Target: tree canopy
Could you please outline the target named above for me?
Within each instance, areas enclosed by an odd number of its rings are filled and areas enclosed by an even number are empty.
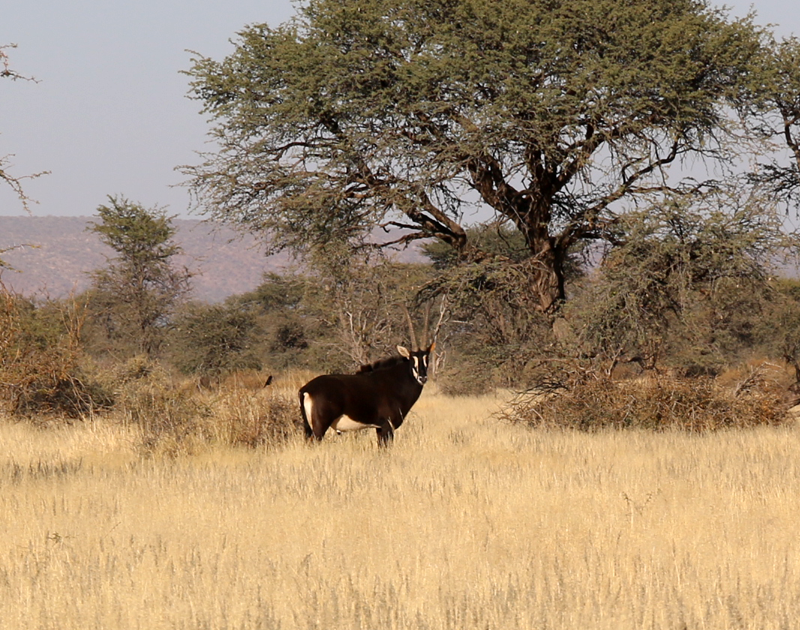
[[[93,272],[94,306],[109,338],[127,342],[133,351],[153,356],[157,354],[164,340],[164,329],[168,319],[181,299],[189,292],[191,273],[174,265],[174,257],[183,251],[172,239],[177,229],[172,224],[172,218],[159,209],[149,209],[120,197],[109,197],[109,204],[98,206],[99,222],[90,223],[87,229],[98,234],[102,242],[112,248],[116,254],[107,267]]]
[[[757,135],[788,150],[788,163],[782,160],[781,151],[768,153],[771,159],[750,174],[750,181],[757,186],[763,186],[772,197],[785,201],[791,206],[796,206],[800,199],[800,70],[800,40],[791,37],[780,42],[770,38],[762,49],[758,72],[753,72],[748,78],[746,90],[747,96],[743,101],[748,107],[747,112],[754,120],[753,127]]]
[[[745,340],[763,316],[759,311],[762,303],[776,297],[772,280],[783,261],[781,255],[800,246],[797,233],[788,233],[783,225],[785,218],[774,203],[764,208],[762,198],[739,190],[739,196],[714,192],[702,196],[680,197],[626,214],[617,227],[626,234],[625,241],[613,249],[591,281],[584,283],[584,291],[562,311],[574,327],[582,352],[608,361],[613,366],[617,360],[636,361],[651,368],[667,356],[676,364],[717,368],[731,358],[730,348],[756,345],[752,339]]]
[[[667,176],[668,166],[692,157],[712,159],[724,156],[729,114],[741,94],[740,85],[760,47],[761,35],[749,19],[735,20],[701,0],[312,0],[299,8],[299,18],[277,28],[255,24],[239,33],[235,52],[220,62],[198,55],[190,72],[192,92],[211,117],[217,149],[196,166],[186,168],[198,200],[211,216],[269,234],[273,247],[303,250],[337,233],[358,241],[379,225],[408,228],[401,240],[435,237],[455,248],[463,256],[481,256],[468,237],[466,222],[477,207],[512,225],[524,236],[537,276],[539,306],[546,310],[564,296],[564,264],[569,248],[584,240],[601,238],[626,199],[696,185]]]

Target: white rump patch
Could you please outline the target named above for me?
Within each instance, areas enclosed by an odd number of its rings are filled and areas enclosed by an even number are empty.
[[[309,425],[313,431],[313,419],[312,412],[313,406],[312,397],[306,392],[304,394],[303,405],[305,410],[305,414]]]
[[[331,426],[335,431],[341,432],[354,431],[371,428],[379,428],[377,425],[360,423],[346,415],[342,415],[333,422]]]

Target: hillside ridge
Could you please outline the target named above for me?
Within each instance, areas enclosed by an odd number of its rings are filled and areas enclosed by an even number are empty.
[[[71,217],[41,216],[0,216],[0,250],[6,250],[1,259],[13,269],[0,269],[0,282],[12,291],[27,296],[43,296],[58,299],[86,290],[91,284],[90,272],[105,266],[107,259],[113,257],[113,251],[100,241],[98,235],[86,229],[89,223],[99,219],[91,216]],[[176,257],[176,262],[193,273],[193,298],[207,302],[219,302],[230,296],[250,291],[259,285],[265,273],[279,273],[292,266],[292,257],[287,253],[266,256],[264,244],[251,234],[241,233],[229,227],[198,219],[172,219],[177,230],[174,241],[182,247],[184,253]],[[393,253],[392,258],[404,262],[422,262],[424,258],[415,245]],[[373,236],[376,242],[395,240],[400,232],[385,234],[377,231]]]
[[[91,283],[90,272],[105,266],[107,258],[113,257],[113,251],[102,243],[96,234],[85,229],[97,217],[0,216],[0,249],[14,248],[1,256],[12,269],[3,269],[0,279],[7,288],[27,296],[37,295],[60,298],[86,290]],[[291,259],[285,254],[266,256],[263,247],[253,235],[241,234],[227,227],[196,219],[173,219],[176,230],[175,240],[185,252],[176,257],[176,262],[193,273],[194,298],[209,302],[223,301],[228,296],[252,290],[259,284],[264,273],[281,271],[289,265]]]

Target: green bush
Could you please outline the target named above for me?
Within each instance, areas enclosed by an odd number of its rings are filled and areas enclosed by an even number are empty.
[[[183,373],[217,377],[235,370],[250,369],[261,369],[261,363],[251,348],[256,328],[256,321],[253,314],[233,304],[217,305],[192,304],[177,317],[171,342],[171,354],[173,362]]]

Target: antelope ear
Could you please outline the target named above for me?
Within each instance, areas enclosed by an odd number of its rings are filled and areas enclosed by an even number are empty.
[[[432,342],[427,351],[428,353],[432,353],[434,350],[436,344],[435,340],[434,342]]]
[[[402,346],[399,345],[396,347],[399,354],[405,358],[408,359],[410,358],[410,353],[408,349]]]

